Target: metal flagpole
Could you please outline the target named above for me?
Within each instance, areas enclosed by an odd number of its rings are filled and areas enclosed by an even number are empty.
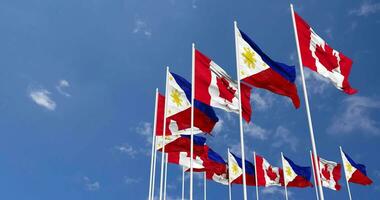
[[[153,172],[152,183],[152,187],[151,200],[155,199],[154,198],[155,185],[156,169],[157,152],[156,147],[156,136],[154,136],[154,149],[155,147],[154,155]]]
[[[228,182],[229,196],[229,200],[232,200],[232,193],[231,189],[230,176],[229,167],[230,169],[229,156],[230,153],[229,148],[228,149],[227,161],[228,167]]]
[[[339,146],[342,160],[343,168],[344,166],[345,177],[347,188],[349,196],[349,199],[352,200],[351,192],[350,189],[349,184],[347,179],[346,170],[346,166],[344,162],[343,155],[344,157],[343,153],[342,148],[343,147]]]
[[[241,93],[240,80],[239,59],[239,51],[237,37],[237,30],[238,30],[236,21],[234,21],[235,44],[236,60],[237,78],[238,84],[239,100],[238,98],[239,104],[239,115],[240,135],[241,150],[242,162],[243,182],[243,188],[244,200],[247,200],[247,195],[246,176],[245,160],[244,141],[243,126],[241,98],[242,97]]]
[[[193,200],[193,155],[194,153],[193,148],[194,130],[193,132],[194,124],[194,99],[195,93],[194,95],[195,89],[195,49],[195,45],[196,44],[192,43],[192,77],[191,104],[191,136],[190,155],[190,192],[190,200]]]
[[[155,99],[156,99],[155,102],[154,120],[153,124],[154,124],[153,128],[152,137],[152,141],[151,158],[150,174],[149,185],[149,195],[148,199],[152,200],[152,191],[154,186],[153,183],[153,176],[156,174],[153,174],[154,156],[155,148],[155,144],[156,126],[156,121],[158,101],[158,88],[156,88]]]
[[[258,194],[259,188],[257,175],[257,171],[256,158],[256,154],[254,150],[254,162],[255,176],[256,190],[256,200],[259,200],[259,192]]]
[[[166,196],[168,195],[166,195],[167,183],[167,174],[168,160],[168,154],[166,154],[165,157],[165,171],[164,186],[164,194],[163,199],[166,200]]]
[[[206,170],[204,173],[204,200],[208,199],[207,198],[207,186],[206,183],[207,185],[206,174]]]
[[[288,200],[288,199],[287,184],[285,176],[286,176],[286,174],[284,171],[284,182],[285,194],[286,200]],[[281,158],[282,162],[283,170],[285,170],[284,167],[284,161],[283,152],[281,152]]]
[[[304,75],[303,66],[302,62],[300,49],[299,44],[298,36],[296,28],[296,24],[295,19],[293,6],[294,5],[290,4],[294,30],[296,43],[297,47],[299,62],[299,66],[301,74],[303,89],[305,101],[306,110],[307,114],[309,128],[312,146],[312,147],[314,158],[315,163],[318,163],[317,158],[317,151],[315,142],[313,129],[311,115],[309,105],[308,97],[305,80]],[[322,185],[320,184],[318,186],[319,189],[319,193],[321,200],[324,200]],[[319,165],[315,164],[315,169],[317,174],[320,174]],[[320,176],[317,176],[317,183],[321,183],[320,178]]]
[[[182,200],[184,200],[184,195],[185,189],[184,191],[185,177],[185,167],[182,167]]]
[[[317,183],[315,170],[314,166],[313,162],[314,164],[313,160],[312,151],[310,151],[310,158],[312,163],[313,175],[315,187],[315,189],[317,200],[319,200],[318,189]]]
[[[160,189],[159,200],[163,200],[163,188],[164,170],[164,165],[165,159],[164,161],[165,155],[165,144],[166,126],[166,113],[168,98],[167,100],[168,82],[169,67],[167,67],[166,70],[166,77],[165,102],[164,116],[163,133],[161,144],[162,148],[161,157],[161,167],[160,184]]]

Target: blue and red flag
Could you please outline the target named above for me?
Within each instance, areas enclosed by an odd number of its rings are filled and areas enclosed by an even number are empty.
[[[291,160],[283,155],[282,159],[283,167],[284,180],[284,184],[288,187],[308,187],[313,185],[310,181],[311,175],[311,167],[304,167],[297,165]]]
[[[232,184],[243,184],[243,174],[242,163],[242,159],[236,156],[230,152],[228,156],[228,165],[229,171],[228,169],[229,178],[229,182]],[[247,185],[254,186],[256,185],[255,178],[255,170],[254,165],[250,162],[246,160],[245,161],[246,183]]]
[[[168,77],[167,98],[167,106],[166,110],[167,114],[166,125],[166,135],[190,134],[191,122],[191,84],[187,80],[180,76],[174,73],[169,72]],[[196,129],[195,133],[199,133],[202,132],[207,133],[211,133],[215,125],[219,120],[216,115],[212,107],[209,106],[194,99],[194,126]]]
[[[342,157],[345,173],[348,182],[364,185],[369,185],[373,183],[373,181],[367,176],[366,167],[365,165],[357,163],[349,156],[344,152],[342,150]]]
[[[265,89],[277,94],[289,97],[292,101],[295,107],[299,108],[300,104],[300,100],[297,92],[297,88],[295,83],[296,77],[296,71],[294,66],[290,66],[273,60],[268,56],[241,30],[237,29],[236,31],[237,51],[237,57],[239,65],[239,69],[240,79],[245,82],[252,86]]]

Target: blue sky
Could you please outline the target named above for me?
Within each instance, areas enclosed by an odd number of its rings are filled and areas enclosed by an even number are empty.
[[[146,199],[148,189],[150,159],[149,138],[152,127],[155,87],[164,90],[165,66],[169,65],[173,71],[191,80],[191,43],[195,42],[197,48],[210,57],[234,77],[236,77],[233,31],[233,21],[237,20],[240,27],[273,59],[294,65],[298,64],[288,1],[269,1],[165,0],[160,1],[148,0],[131,1],[127,0],[67,0],[63,1],[31,0],[0,0],[0,7],[0,175],[0,198],[21,200],[66,199],[78,200],[119,199]],[[380,158],[377,152],[380,141],[380,102],[378,57],[380,28],[380,2],[372,0],[342,1],[325,1],[308,0],[294,2],[296,11],[332,46],[354,60],[350,79],[351,85],[359,90],[358,95],[348,96],[338,91],[329,83],[306,70],[308,88],[318,151],[323,158],[340,162],[339,144],[357,161],[366,164],[369,176],[374,180],[374,185],[367,187],[351,184],[353,199],[375,199],[380,196]],[[310,142],[301,87],[298,79],[297,84],[302,101],[300,110],[294,110],[288,99],[255,88],[252,93],[253,124],[245,125],[246,154],[252,159],[253,149],[274,165],[280,165],[280,151],[300,165],[310,165],[309,156]],[[220,121],[212,137],[206,142],[225,158],[228,146],[238,154],[239,137],[238,116],[217,110]],[[180,197],[180,170],[177,166],[169,165],[168,195],[172,200]],[[208,181],[208,197],[212,199],[227,199],[227,187]],[[315,194],[313,188],[305,189],[290,189],[290,199],[312,199]],[[260,189],[260,196],[264,199],[283,199],[281,188]],[[342,178],[342,190],[338,192],[325,189],[325,197],[329,199],[347,199],[345,182]],[[202,182],[199,175],[195,179],[195,197],[199,200],[202,196]],[[233,186],[233,199],[241,199],[242,191],[241,186]],[[254,199],[254,188],[249,188],[249,198]]]

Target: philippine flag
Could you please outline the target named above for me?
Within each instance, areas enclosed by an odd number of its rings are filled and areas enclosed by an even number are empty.
[[[229,182],[232,184],[243,184],[243,174],[242,163],[242,159],[229,152],[228,159],[228,165],[229,171],[228,169],[229,178]],[[255,171],[254,166],[251,162],[247,161],[245,161],[246,180],[246,184],[251,186],[255,186]]]
[[[262,156],[256,155],[256,167],[258,186],[266,186],[264,187],[271,186],[279,186],[283,185],[283,173],[281,168],[275,167],[274,167],[264,158]]]
[[[164,140],[163,136],[156,136],[156,148],[158,151],[162,151],[162,143],[164,143],[165,148],[165,152],[189,152],[190,150],[191,144],[191,140],[189,135],[167,135]],[[204,147],[206,140],[206,138],[199,136],[195,136],[195,134],[193,138],[194,150],[194,154],[200,154],[204,152]]]
[[[295,107],[299,108],[300,104],[300,100],[297,92],[297,88],[295,83],[296,75],[295,67],[274,61],[263,52],[247,35],[236,27],[235,31],[237,46],[237,54],[239,66],[240,79],[245,82],[253,86],[260,88],[266,89],[274,93],[285,96],[289,97],[292,101]]]
[[[219,108],[229,112],[239,113],[239,97],[237,83],[219,66],[216,63],[196,49],[195,50],[195,94],[195,99],[213,107]],[[248,122],[250,121],[251,113],[250,98],[250,94],[251,88],[242,86],[241,88],[242,94],[242,111],[244,119]]]
[[[167,98],[167,106],[166,110],[167,114],[166,125],[166,135],[181,134],[190,134],[191,120],[191,84],[185,79],[178,75],[174,73],[168,72]],[[210,133],[219,119],[217,117],[213,109],[209,106],[205,104],[195,100],[194,103],[195,104],[194,111],[194,127],[196,128],[194,133],[199,133],[201,132]]]
[[[304,167],[297,165],[291,160],[288,158],[284,156],[282,156],[282,161],[284,173],[284,184],[288,187],[312,187],[312,183],[310,182],[311,174],[311,167]]]
[[[358,184],[363,185],[369,185],[373,183],[373,181],[368,177],[366,172],[366,168],[364,165],[357,163],[349,156],[345,153],[346,152],[341,151],[342,158],[345,172],[347,181],[349,182]]]

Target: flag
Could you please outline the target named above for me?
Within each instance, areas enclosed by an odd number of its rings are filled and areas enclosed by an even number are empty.
[[[232,184],[243,184],[243,174],[242,163],[242,159],[229,152],[228,159],[228,168],[229,182]],[[246,183],[248,185],[255,186],[255,176],[254,165],[250,162],[245,160]]]
[[[167,137],[166,135],[164,140],[163,138],[163,136],[156,136],[156,148],[158,151],[162,151],[162,142],[164,141],[165,151],[166,152],[190,152],[191,142],[190,136],[188,135],[168,135]],[[200,154],[205,151],[204,150],[204,146],[206,141],[206,138],[199,136],[194,135],[193,140],[194,154]]]
[[[338,181],[340,180],[341,176],[341,165],[335,162],[326,160],[322,158],[318,157],[320,174],[320,179],[322,183],[322,186],[334,190],[340,190],[341,188],[341,186]],[[313,161],[314,163],[314,158]]]
[[[190,164],[191,160],[192,160],[192,163],[193,169],[204,169],[205,167],[205,158],[207,158],[203,155],[207,152],[207,145],[203,146],[205,149],[203,152],[199,151],[194,152],[193,157],[193,159],[192,159],[189,151],[185,152],[169,152],[168,155],[168,162],[171,163],[180,165],[187,168],[190,168]]]
[[[174,73],[169,72],[168,77],[167,97],[168,99],[166,113],[167,111],[166,127],[166,131],[167,135],[177,134],[191,134],[191,84],[186,80],[180,76]],[[195,106],[194,109],[194,134],[202,132],[210,133],[215,125],[217,123],[218,119],[212,107],[198,101],[194,101]]]
[[[264,187],[271,186],[279,186],[283,185],[283,173],[281,168],[275,167],[269,164],[269,162],[264,158],[262,156],[256,155],[256,165],[257,181],[258,181],[257,185],[260,186],[266,186]]]
[[[238,87],[237,82],[232,79],[224,70],[213,61],[199,51],[195,49],[195,99],[213,107],[219,108],[229,112],[239,113],[239,100]],[[242,111],[244,119],[249,123],[251,115],[250,99],[242,98]],[[241,88],[242,94],[250,95],[250,88],[248,87]]]
[[[311,175],[311,167],[302,167],[298,165],[296,165],[293,161],[288,158],[284,156],[282,158],[283,169],[284,171],[284,184],[288,187],[308,187],[313,185],[310,181]]]
[[[347,181],[353,183],[364,185],[368,185],[372,184],[372,180],[367,176],[366,169],[365,165],[357,163],[356,162],[352,160],[352,158],[342,151],[342,158],[344,166],[345,173]]]
[[[274,93],[285,96],[289,97],[292,101],[295,107],[299,108],[300,104],[300,100],[297,92],[297,88],[295,83],[296,75],[295,67],[274,61],[269,57],[241,30],[237,29],[236,31],[237,50],[239,53],[237,54],[239,62],[239,67],[240,79],[245,82],[253,86],[260,88],[266,89]]]
[[[228,177],[227,164],[222,157],[210,148],[208,148],[207,159],[205,163],[206,174],[206,178],[225,185],[228,185]]]
[[[295,18],[296,27],[299,43],[299,48],[301,53],[302,61],[303,65],[307,67],[316,72],[322,76],[330,80],[335,86],[337,88],[348,94],[354,94],[358,91],[351,87],[348,80],[350,73],[352,64],[352,60],[336,50],[332,48],[318,35],[315,32],[296,12],[294,12]]]
[[[156,119],[156,136],[162,136],[163,134],[164,115],[165,105],[165,96],[159,93],[158,94],[157,108]]]

